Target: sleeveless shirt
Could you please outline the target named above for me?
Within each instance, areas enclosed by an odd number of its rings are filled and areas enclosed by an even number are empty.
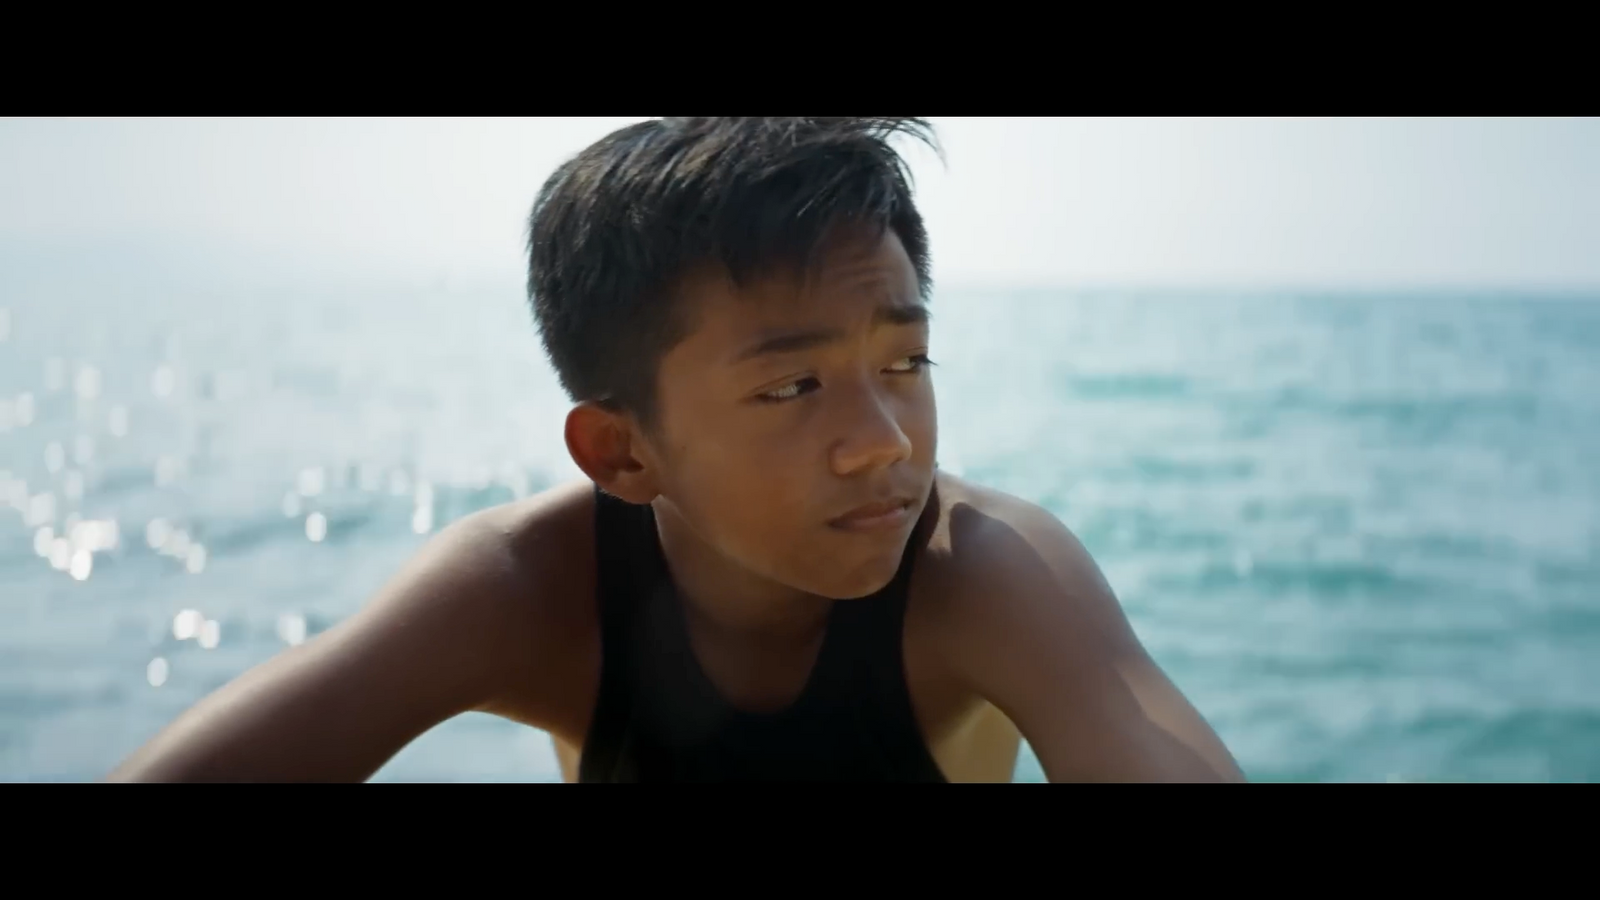
[[[909,541],[895,578],[871,597],[835,602],[830,609],[821,648],[800,697],[779,712],[749,712],[732,707],[704,674],[692,652],[683,611],[662,552],[652,507],[627,503],[596,489],[597,588],[602,630],[602,667],[599,691],[579,767],[579,782],[717,781],[946,781],[922,739],[904,676],[902,650],[903,622],[916,541]]]

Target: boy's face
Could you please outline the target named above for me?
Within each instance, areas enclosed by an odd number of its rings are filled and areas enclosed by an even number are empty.
[[[928,326],[913,266],[898,238],[888,231],[883,239],[841,243],[807,281],[775,278],[736,287],[724,277],[691,278],[684,292],[693,332],[665,356],[657,378],[658,423],[651,443],[660,493],[702,542],[745,571],[806,592],[838,599],[866,596],[889,583],[930,493],[934,477],[937,429],[934,391],[923,359],[928,350]]]

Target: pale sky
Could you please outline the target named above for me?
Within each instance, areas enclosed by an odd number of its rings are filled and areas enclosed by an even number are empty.
[[[919,199],[932,236],[936,278],[944,285],[1045,286],[1122,285],[1361,287],[1600,287],[1600,120],[1100,120],[935,118],[949,164],[913,151]],[[526,212],[540,184],[560,161],[631,118],[485,120],[0,120],[0,245],[11,239],[121,238],[226,245],[353,272],[432,280],[445,271],[462,280],[520,280]]]

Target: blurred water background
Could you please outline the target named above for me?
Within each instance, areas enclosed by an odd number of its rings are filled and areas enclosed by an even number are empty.
[[[938,289],[933,344],[944,467],[1046,505],[1074,529],[1102,564],[1148,648],[1222,735],[1252,779],[1308,781],[1594,781],[1600,772],[1600,294],[1491,291],[986,290]],[[171,269],[233,271],[213,280],[153,277],[145,255],[56,242],[0,245],[0,780],[95,780],[189,705],[252,665],[348,616],[435,530],[460,516],[576,476],[559,437],[565,406],[516,285],[369,287],[238,275],[271,264],[194,256]],[[557,764],[543,733],[472,714],[441,726],[403,751],[376,780],[557,781]],[[1024,752],[1017,780],[1042,780],[1036,761]]]
[[[1102,563],[1145,642],[1259,780],[1590,780],[1600,776],[1600,302],[1517,296],[1326,296],[976,292],[936,297],[935,349],[945,466],[1048,506],[1076,530]],[[435,529],[464,514],[576,475],[557,436],[565,401],[543,360],[520,295],[312,293],[250,304],[168,295],[158,307],[90,294],[7,306],[0,324],[0,776],[14,780],[95,779],[185,707],[243,670],[349,614]],[[556,766],[543,734],[471,715],[429,733],[388,765],[379,779],[555,780]],[[1037,763],[1025,756],[1018,778],[1038,779]]]

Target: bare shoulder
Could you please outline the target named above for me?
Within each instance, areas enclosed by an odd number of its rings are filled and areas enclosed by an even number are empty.
[[[505,606],[504,612],[559,612],[561,597],[549,589],[561,586],[574,567],[574,554],[592,554],[593,497],[588,481],[561,485],[524,499],[475,512],[442,529],[397,576],[400,585],[416,579],[442,578],[449,583],[480,588],[482,603],[491,610]],[[468,595],[457,590],[451,594],[457,601]]]
[[[430,621],[490,627],[493,631],[515,623],[561,616],[566,598],[565,583],[572,576],[574,559],[592,547],[585,524],[592,521],[592,497],[583,484],[560,486],[522,500],[478,511],[452,523],[430,539],[356,616],[388,615],[395,605],[426,616]],[[490,633],[469,627],[463,633],[479,640],[491,637]]]
[[[594,628],[593,488],[587,481],[561,485],[519,501],[479,511],[442,530],[362,613],[394,618],[385,605],[417,606],[418,618],[455,635],[463,652],[486,666],[481,700],[472,707],[545,727],[561,717],[562,699],[541,688],[571,683],[569,668],[585,661],[574,657]]]
[[[364,780],[418,735],[460,713],[481,709],[547,727],[561,724],[568,692],[582,686],[567,671],[586,662],[586,645],[573,643],[583,628],[582,584],[593,577],[584,562],[593,547],[584,523],[592,519],[592,497],[579,484],[466,516],[435,535],[353,615],[306,643],[278,654],[203,699],[129,758],[112,775],[113,780],[335,781]]]
[[[920,567],[927,569],[928,603],[941,613],[970,624],[973,617],[1074,616],[1117,633],[1125,625],[1119,605],[1095,560],[1071,530],[1055,515],[1036,504],[941,472],[938,480],[939,518],[932,528]],[[1108,604],[1117,608],[1108,620]]]
[[[1238,781],[1243,775],[1217,735],[1145,650],[1101,570],[1075,535],[1056,517],[1033,503],[940,475],[938,520],[926,539],[923,588],[912,600],[953,679],[1003,712],[1030,743],[1051,781]]]

